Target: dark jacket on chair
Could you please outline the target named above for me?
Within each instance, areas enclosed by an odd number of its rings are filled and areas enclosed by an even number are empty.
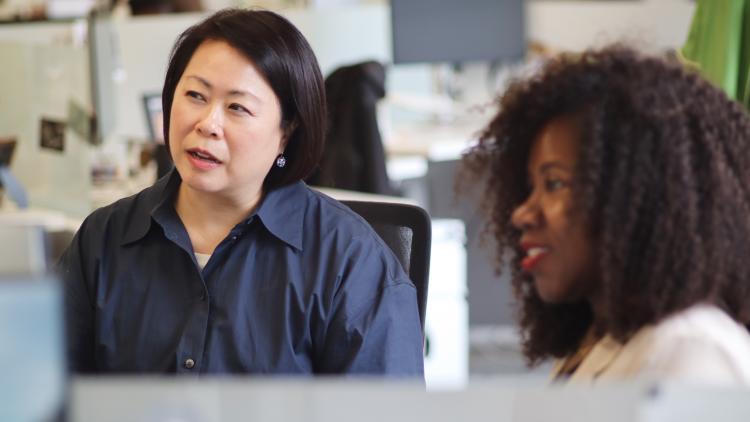
[[[325,83],[329,116],[329,126],[327,134],[325,151],[318,170],[308,180],[309,184],[364,192],[393,195],[398,193],[391,185],[386,172],[384,151],[377,121],[376,107],[377,101],[385,96],[385,69],[379,62],[369,61],[358,64],[339,68],[327,77]]]

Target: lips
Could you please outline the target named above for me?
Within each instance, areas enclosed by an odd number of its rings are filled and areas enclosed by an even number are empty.
[[[202,172],[211,171],[222,165],[223,162],[207,151],[198,148],[186,149],[186,151],[188,160],[193,169]]]
[[[192,157],[201,160],[211,162],[218,164],[221,164],[222,162],[212,154],[205,150],[197,148],[192,148],[187,150],[188,154]]]
[[[521,243],[521,249],[525,252],[525,256],[521,262],[521,266],[525,271],[530,272],[535,268],[538,264],[549,252],[549,248],[544,246],[535,244],[527,243]]]

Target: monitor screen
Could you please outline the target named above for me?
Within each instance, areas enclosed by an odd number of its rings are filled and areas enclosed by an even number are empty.
[[[147,122],[148,131],[150,139],[154,141],[163,143],[164,139],[163,132],[163,118],[161,94],[159,93],[149,93],[143,95],[143,105]]]
[[[522,59],[526,51],[524,0],[391,0],[393,56],[395,63],[431,63],[436,62],[455,63],[485,61],[514,61]]]

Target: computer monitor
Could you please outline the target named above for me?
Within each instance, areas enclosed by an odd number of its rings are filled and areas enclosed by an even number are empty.
[[[163,127],[164,129],[162,102],[160,93],[148,93],[143,95],[143,106],[145,113],[150,140],[155,142],[155,147],[152,152],[157,165],[157,177],[160,178],[167,174],[172,169],[173,165],[168,151],[164,143],[164,138]]]
[[[393,58],[394,64],[411,63],[457,63],[487,61],[493,62],[516,61],[523,58],[526,49],[524,0],[391,0]]]
[[[164,139],[163,134],[163,115],[161,93],[148,93],[143,95],[143,106],[147,122],[148,132],[150,139],[157,142],[163,143]]]

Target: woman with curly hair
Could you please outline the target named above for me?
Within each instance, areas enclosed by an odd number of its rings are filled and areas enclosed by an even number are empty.
[[[740,105],[676,61],[645,56],[621,45],[554,59],[531,79],[515,81],[499,101],[500,110],[464,159],[464,183],[482,177],[485,210],[489,213],[490,231],[498,241],[498,268],[511,258],[514,293],[521,300],[520,324],[524,354],[531,365],[551,357],[558,358],[554,378],[587,381],[641,377],[688,381],[750,384],[750,335],[742,324],[750,321],[750,189],[750,118]]]

